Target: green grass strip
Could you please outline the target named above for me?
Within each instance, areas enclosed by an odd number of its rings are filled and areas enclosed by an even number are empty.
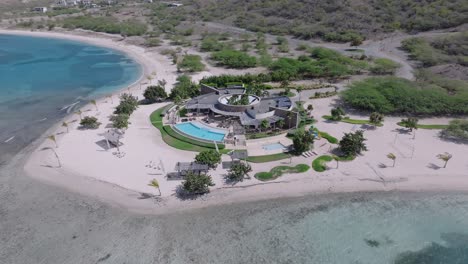
[[[326,170],[326,163],[332,161],[333,159],[331,156],[327,155],[323,155],[318,157],[312,162],[312,166],[314,170],[318,172],[322,172]]]
[[[163,117],[161,115],[166,107],[163,107],[153,112],[150,116],[151,123],[160,130],[163,141],[170,146],[177,149],[189,151],[199,152],[207,150],[211,150],[216,148],[214,144],[199,141],[188,138],[180,134],[175,131],[169,126],[164,126],[162,120]],[[229,152],[229,150],[225,149],[225,145],[221,144],[217,144],[221,154],[225,154]]]
[[[286,153],[279,153],[275,154],[259,156],[249,156],[247,159],[248,162],[259,163],[263,163],[268,162],[281,160],[286,159],[290,157],[290,154]]]
[[[340,122],[352,124],[363,125],[369,125],[374,126],[374,124],[371,124],[369,120],[352,119],[348,118],[344,118],[340,120],[335,120],[331,117],[333,116],[325,115],[321,117],[327,120]],[[376,125],[380,127],[381,127],[384,125],[381,123],[379,124]]]
[[[440,130],[448,128],[448,125],[436,124],[418,124],[416,125],[418,129],[440,129]],[[398,122],[397,125],[404,127],[402,122]]]
[[[319,130],[318,135],[321,137],[326,139],[329,143],[336,144],[338,143],[338,139],[325,132],[321,131],[320,132]]]
[[[256,173],[254,177],[262,181],[267,181],[276,179],[284,174],[289,173],[302,173],[307,171],[311,168],[308,165],[304,164],[300,164],[293,167],[289,166],[278,166],[271,169],[270,172],[262,172]]]

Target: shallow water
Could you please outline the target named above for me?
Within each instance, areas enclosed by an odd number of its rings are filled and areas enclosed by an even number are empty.
[[[22,36],[0,35],[0,164],[8,159],[43,133],[52,125],[69,113],[86,103],[91,99],[95,98],[124,87],[136,81],[141,73],[141,67],[131,59],[122,53],[114,50],[66,40]]]

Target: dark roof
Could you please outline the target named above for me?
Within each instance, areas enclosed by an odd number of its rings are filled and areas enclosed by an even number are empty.
[[[175,167],[175,170],[178,171],[197,171],[195,172],[204,171],[208,171],[209,167],[205,164],[201,164],[193,162],[178,162]]]
[[[236,150],[232,152],[228,155],[230,155],[232,159],[236,159],[243,160],[247,159],[248,155],[248,151],[246,150]]]

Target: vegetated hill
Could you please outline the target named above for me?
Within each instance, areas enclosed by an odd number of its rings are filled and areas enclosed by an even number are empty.
[[[275,34],[289,34],[304,38],[320,37],[329,41],[347,42],[355,39],[359,36],[367,37],[379,32],[390,32],[398,29],[413,32],[452,27],[468,22],[468,1],[464,0],[222,0],[194,0],[189,2],[194,5],[192,13],[206,21],[218,21],[231,22],[235,25],[249,30],[267,32]]]

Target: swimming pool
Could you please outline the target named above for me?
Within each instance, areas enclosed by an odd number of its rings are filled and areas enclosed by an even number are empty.
[[[203,140],[214,141],[222,142],[227,132],[222,130],[213,128],[202,124],[198,122],[187,122],[185,123],[175,124],[175,128],[181,132],[193,137],[198,138]]]
[[[267,151],[273,150],[277,150],[281,149],[282,150],[286,148],[284,145],[278,142],[279,143],[273,143],[262,145],[262,148]]]

